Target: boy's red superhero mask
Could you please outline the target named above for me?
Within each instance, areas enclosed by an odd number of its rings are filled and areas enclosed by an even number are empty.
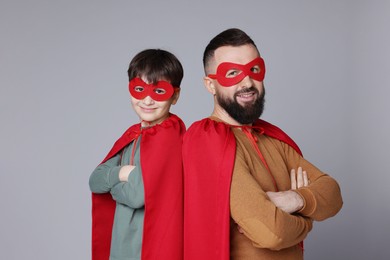
[[[260,57],[258,57],[253,60],[245,65],[227,62],[224,62],[218,65],[217,69],[216,74],[209,74],[208,77],[215,79],[219,82],[219,84],[225,87],[230,87],[238,83],[243,80],[247,76],[248,76],[255,80],[259,81],[263,81],[265,74],[265,65],[264,60]]]
[[[153,100],[158,101],[165,101],[172,97],[172,96],[174,92],[174,88],[169,82],[165,81],[158,81],[157,84],[149,84],[145,82],[140,78],[137,77],[132,79],[129,83],[129,90],[132,96],[137,99],[141,100],[148,96],[150,96]]]

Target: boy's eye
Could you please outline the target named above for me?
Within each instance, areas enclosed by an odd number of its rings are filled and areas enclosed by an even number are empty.
[[[241,73],[241,71],[236,69],[231,69],[233,70],[229,70],[226,74],[226,78],[231,78],[235,77]]]
[[[160,88],[156,88],[155,90],[154,88],[154,92],[157,94],[158,94],[162,95],[166,93],[166,91],[165,90]]]
[[[251,71],[254,73],[260,73],[260,69],[259,66],[255,66],[251,68]]]
[[[133,89],[137,92],[141,92],[144,91],[144,88],[140,86],[138,86]]]

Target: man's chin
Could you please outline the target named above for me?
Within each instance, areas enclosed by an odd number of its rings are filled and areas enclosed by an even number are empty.
[[[237,104],[241,107],[247,109],[253,106],[256,102],[256,100],[252,101],[248,102],[250,101],[245,102],[238,100],[237,99]]]

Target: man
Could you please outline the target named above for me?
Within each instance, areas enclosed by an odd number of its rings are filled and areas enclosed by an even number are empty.
[[[184,138],[183,149],[185,202],[184,217],[184,259],[191,259],[303,259],[303,240],[311,229],[313,220],[321,221],[333,216],[342,208],[342,200],[340,190],[336,181],[303,158],[297,145],[279,128],[262,120],[258,119],[263,112],[265,91],[263,81],[265,74],[265,65],[253,40],[244,32],[238,29],[229,29],[214,37],[205,49],[203,61],[206,75],[204,82],[207,89],[214,97],[214,110],[210,117],[194,123],[188,130]]]

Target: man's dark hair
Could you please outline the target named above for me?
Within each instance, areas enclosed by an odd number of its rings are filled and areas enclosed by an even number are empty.
[[[243,31],[239,29],[235,28],[231,28],[224,31],[219,34],[212,39],[206,47],[204,52],[203,59],[203,63],[205,71],[206,71],[207,66],[211,58],[213,58],[215,50],[221,47],[226,46],[233,46],[235,47],[250,44],[254,45],[257,48],[253,40]]]
[[[137,54],[131,61],[129,66],[128,73],[129,81],[136,77],[144,77],[148,82],[152,84],[156,84],[160,80],[164,79],[168,81],[175,87],[180,87],[181,82],[184,73],[183,68],[179,60],[171,53],[167,51],[159,49],[147,49]]]

